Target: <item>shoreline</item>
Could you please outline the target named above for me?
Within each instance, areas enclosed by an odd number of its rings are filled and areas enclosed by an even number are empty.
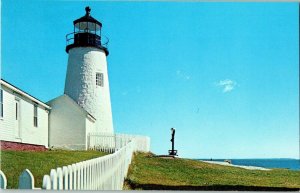
[[[212,164],[224,165],[225,166],[237,167],[250,170],[260,170],[269,171],[273,169],[263,168],[265,167],[250,166],[238,165],[230,164],[226,162],[220,161],[207,161],[199,160],[199,161]]]

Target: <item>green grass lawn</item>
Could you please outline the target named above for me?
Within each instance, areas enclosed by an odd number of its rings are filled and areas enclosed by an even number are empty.
[[[106,155],[107,154],[102,152],[96,151],[66,151],[60,150],[40,152],[24,151],[11,151],[1,150],[1,169],[7,177],[7,189],[13,189],[18,188],[18,179],[20,175],[24,169],[29,169],[32,173],[35,179],[35,187],[42,187],[42,181],[44,174],[50,174],[50,170],[59,167],[65,166],[82,161]]]
[[[300,171],[292,171],[285,169],[274,169],[269,171],[253,170],[249,170],[233,167],[206,163],[194,160],[184,159],[168,159],[155,157],[151,154],[138,153],[136,154],[130,167],[125,187],[127,189],[161,190],[253,190],[300,190]]]

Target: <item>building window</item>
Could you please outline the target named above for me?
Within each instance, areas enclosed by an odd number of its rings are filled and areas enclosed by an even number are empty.
[[[96,73],[96,85],[99,86],[103,87],[104,83],[103,80],[103,73]]]
[[[36,107],[38,107],[36,103],[34,106],[34,126],[37,127],[38,127],[38,108]]]
[[[16,112],[15,117],[17,121],[18,119],[18,102],[16,102],[16,106],[15,106],[16,108]]]
[[[0,89],[0,117],[3,117],[3,91],[4,90]]]

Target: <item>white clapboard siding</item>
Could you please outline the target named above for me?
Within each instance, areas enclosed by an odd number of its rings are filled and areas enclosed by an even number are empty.
[[[0,88],[3,92],[3,117],[0,117],[0,140],[14,142],[19,142],[43,146],[48,147],[48,114],[50,107],[9,84],[1,80],[1,88]],[[36,128],[34,125],[34,107],[35,103],[37,105],[38,115],[38,124]],[[16,102],[18,102],[18,121],[16,121]],[[18,124],[15,123],[18,122]]]

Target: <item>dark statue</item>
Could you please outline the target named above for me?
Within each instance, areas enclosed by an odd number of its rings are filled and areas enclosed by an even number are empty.
[[[173,149],[169,150],[169,155],[176,156],[177,156],[177,150],[174,150],[174,146],[175,132],[175,128],[171,128],[171,140],[170,140],[172,143],[172,148]]]

